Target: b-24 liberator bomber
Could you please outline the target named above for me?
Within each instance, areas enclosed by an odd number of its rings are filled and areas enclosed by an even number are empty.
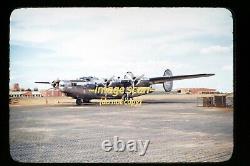
[[[105,78],[99,78],[91,76],[85,77],[81,77],[80,79],[72,80],[60,80],[58,79],[51,82],[34,82],[37,83],[50,84],[53,88],[58,89],[66,95],[76,99],[76,104],[79,105],[86,102],[90,102],[91,99],[103,99],[101,98],[110,99],[127,99],[151,93],[155,90],[151,88],[153,84],[163,84],[163,87],[166,92],[170,92],[172,89],[174,80],[179,80],[196,78],[213,76],[215,74],[201,74],[185,75],[181,75],[173,76],[171,70],[167,69],[161,77],[154,77],[150,78],[144,77],[144,74],[139,76],[135,76],[132,72],[127,72],[123,78],[113,76],[109,79]]]

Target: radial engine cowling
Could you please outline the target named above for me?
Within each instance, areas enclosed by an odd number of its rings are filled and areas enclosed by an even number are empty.
[[[172,89],[173,85],[173,81],[167,81],[163,83],[163,87],[166,92],[170,92]],[[167,69],[167,71],[166,69],[163,76],[171,77],[172,75],[172,74],[171,70]]]

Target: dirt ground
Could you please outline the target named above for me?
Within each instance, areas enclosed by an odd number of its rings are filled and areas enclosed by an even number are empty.
[[[95,100],[91,103],[80,106],[75,106],[75,101],[69,98],[50,98],[49,104],[37,105],[38,99],[32,106],[30,103],[25,106],[20,104],[10,105],[10,133],[9,137],[10,143],[10,154],[14,160],[22,162],[91,162],[113,162],[117,163],[126,162],[218,162],[230,159],[233,149],[233,113],[232,109],[218,108],[197,107],[196,96],[190,95],[144,95],[142,106],[124,106],[110,105],[100,106]],[[107,139],[112,141],[115,135],[125,141],[132,140],[150,140],[149,146],[144,156],[137,155],[140,152],[114,152],[116,151],[105,152],[101,147],[102,142]]]

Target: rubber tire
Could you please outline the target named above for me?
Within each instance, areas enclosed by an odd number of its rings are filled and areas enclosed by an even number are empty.
[[[133,97],[128,96],[130,95],[128,94],[123,94],[122,98],[121,98],[124,102],[124,100],[128,100]]]
[[[82,100],[80,99],[76,99],[76,104],[78,105],[82,105]]]

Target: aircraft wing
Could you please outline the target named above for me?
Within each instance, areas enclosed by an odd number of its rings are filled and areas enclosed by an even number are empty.
[[[50,82],[38,81],[39,82],[34,82],[36,83],[49,84],[50,84]]]
[[[171,76],[167,76],[157,77],[149,78],[150,83],[155,84],[163,83],[167,81],[179,80],[188,79],[203,77],[207,77],[215,75],[213,74],[196,74],[192,75],[187,75]]]

